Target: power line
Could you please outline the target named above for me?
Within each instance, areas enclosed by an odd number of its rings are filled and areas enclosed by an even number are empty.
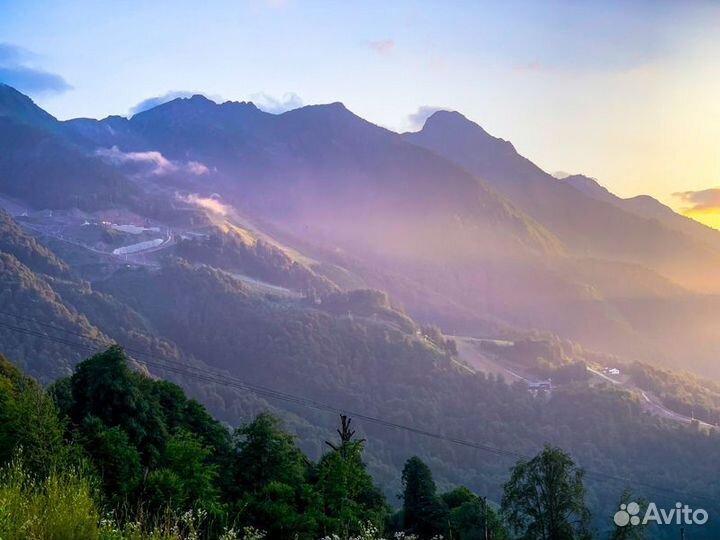
[[[252,392],[262,396],[329,413],[346,415],[372,424],[403,431],[490,453],[494,455],[525,461],[532,460],[532,456],[426,430],[390,421],[348,409],[331,405],[245,381],[231,375],[205,368],[201,368],[172,360],[144,351],[124,347],[127,352],[147,358],[141,362],[145,365],[202,381]],[[671,488],[652,484],[598,471],[583,469],[586,476],[625,484],[639,486],[677,496],[689,497],[716,502],[712,497],[684,492]],[[0,321],[0,327],[22,334],[59,343],[94,353],[99,352],[96,348],[83,343],[49,335],[42,332]],[[34,319],[0,311],[1,315],[31,322],[108,346],[115,343],[110,341],[85,335]]]

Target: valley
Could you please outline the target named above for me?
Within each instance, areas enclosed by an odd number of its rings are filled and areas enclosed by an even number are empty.
[[[442,489],[463,484],[499,503],[512,454],[535,455],[547,442],[565,448],[588,470],[603,471],[612,480],[589,478],[588,489],[598,516],[610,511],[624,483],[635,483],[660,500],[669,499],[667,491],[720,496],[706,480],[716,467],[720,416],[718,319],[712,317],[720,304],[712,277],[717,259],[710,232],[672,222],[659,226],[622,205],[614,208],[547,174],[464,118],[432,117],[420,134],[398,134],[365,121],[340,104],[307,107],[276,116],[247,103],[216,103],[204,97],[179,98],[129,118],[57,121],[26,100],[11,94],[24,108],[0,116],[1,135],[15,146],[0,158],[0,216],[0,351],[43,386],[73,375],[76,365],[114,342],[125,347],[132,369],[177,383],[225,426],[237,426],[268,410],[281,417],[311,460],[322,458],[322,441],[332,434],[327,412],[306,405],[312,401],[383,422],[358,422],[369,471],[390,499],[399,489],[396,471],[414,453],[431,463]],[[438,141],[455,136],[475,143],[464,155],[449,154]],[[638,232],[627,238],[613,227],[600,227],[606,220]],[[695,268],[687,280],[677,278],[688,264]],[[651,488],[658,476],[667,492]],[[482,161],[469,159],[479,147]]]

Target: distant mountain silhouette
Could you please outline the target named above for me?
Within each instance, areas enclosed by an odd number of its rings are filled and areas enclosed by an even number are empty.
[[[13,121],[19,123],[48,130],[57,130],[59,126],[57,120],[51,115],[38,106],[27,96],[7,85],[0,83],[0,119]]]
[[[584,189],[579,189],[571,181],[558,179],[545,172],[517,152],[511,143],[491,136],[478,125],[456,112],[439,111],[430,116],[420,132],[403,134],[406,140],[430,150],[457,163],[508,198],[512,203],[544,226],[556,236],[573,252],[579,255],[611,258],[644,265],[692,288],[720,290],[720,276],[715,269],[720,262],[720,254],[704,243],[698,242],[695,234],[688,235],[688,228],[668,227],[667,220],[657,221],[657,217],[640,211],[637,202],[629,206],[615,204],[611,194],[603,193],[602,188],[586,179],[575,182],[584,184]]]
[[[0,175],[0,192],[19,198],[38,208],[59,208],[64,207],[101,208],[116,205],[129,205],[138,190],[129,180],[66,138],[63,124],[39,107],[28,97],[6,85],[0,84]]]
[[[598,200],[612,204],[622,209],[647,219],[655,220],[667,228],[675,230],[706,244],[716,250],[720,250],[720,232],[699,222],[675,212],[670,208],[651,196],[643,195],[627,198],[618,197],[605,188],[594,179],[581,175],[572,175],[563,179],[584,193]]]

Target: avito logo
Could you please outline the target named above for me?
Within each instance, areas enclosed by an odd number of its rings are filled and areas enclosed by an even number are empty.
[[[642,524],[655,523],[659,525],[703,525],[707,522],[709,517],[707,511],[703,509],[693,509],[688,505],[677,502],[674,508],[668,510],[660,508],[654,503],[650,502],[641,519],[640,515],[641,509],[639,504],[635,502],[630,502],[626,504],[621,504],[619,509],[615,514],[613,520],[618,527],[635,526]]]

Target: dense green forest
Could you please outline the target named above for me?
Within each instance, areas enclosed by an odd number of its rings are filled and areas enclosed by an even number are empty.
[[[315,462],[305,455],[277,418],[265,412],[232,431],[211,417],[199,402],[187,398],[179,386],[132,371],[127,357],[117,345],[80,363],[71,376],[59,380],[46,391],[0,356],[0,537],[5,540],[36,539],[132,540],[263,539],[356,538],[366,540],[387,537],[427,540],[441,538],[505,540],[519,536],[529,539],[558,540],[589,539],[593,537],[583,483],[584,471],[576,467],[570,456],[557,448],[545,447],[535,458],[515,463],[505,487],[499,508],[462,485],[441,494],[426,463],[415,455],[408,458],[401,472],[400,504],[391,504],[369,474],[364,460],[365,446],[373,443],[357,436],[350,418],[342,415],[337,435],[325,444],[324,454]]]
[[[620,491],[630,486],[658,503],[674,504],[676,498],[719,501],[720,488],[712,483],[720,453],[719,434],[661,420],[645,412],[637,397],[624,390],[572,379],[549,396],[532,396],[523,384],[509,385],[502,377],[473,372],[463,365],[452,342],[436,328],[418,325],[379,291],[335,291],[303,297],[260,293],[221,269],[176,258],[165,260],[159,268],[123,268],[91,284],[72,273],[47,247],[8,220],[2,234],[0,343],[5,354],[44,385],[76,375],[75,366],[92,352],[101,350],[114,341],[126,345],[132,371],[148,372],[179,384],[226,426],[248,424],[267,410],[280,417],[307,459],[318,464],[326,453],[336,419],[326,413],[222,382],[240,380],[396,423],[527,456],[536,455],[546,442],[566,449],[580,466],[628,481],[588,475],[585,482],[587,503],[600,529],[616,506]],[[441,493],[463,485],[499,505],[508,473],[516,458],[359,421],[357,437],[368,439],[362,453],[366,469],[392,508],[402,487],[401,469],[414,454],[430,467]],[[547,357],[543,370],[595,360],[579,347],[546,339],[518,356],[518,361],[532,362]],[[151,470],[169,468],[173,459],[151,441],[133,441],[138,434],[128,433],[128,458],[121,461],[134,467],[136,453],[144,483]],[[658,374],[665,397],[702,395],[711,404],[717,395],[710,384],[687,378],[679,388],[668,371]],[[211,381],[163,368],[169,361],[223,374]],[[65,393],[58,382],[52,392],[61,411],[74,422],[81,422]],[[101,426],[85,420],[72,437],[123,438],[115,432],[100,436]],[[170,473],[158,471],[156,489],[166,489]],[[129,498],[138,485],[129,480],[122,488]],[[214,461],[220,478],[227,479],[223,462]],[[187,431],[185,424],[173,424],[164,432]],[[188,441],[177,440],[177,452],[182,453]]]

